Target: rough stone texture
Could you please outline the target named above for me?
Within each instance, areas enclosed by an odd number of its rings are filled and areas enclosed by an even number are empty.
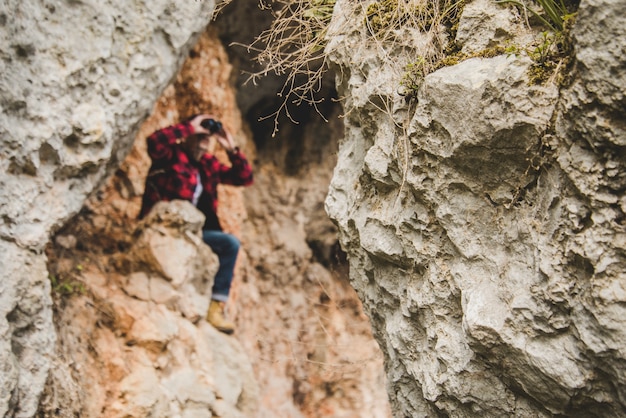
[[[258,409],[258,388],[249,359],[240,343],[216,330],[203,320],[208,308],[213,277],[218,267],[217,258],[200,239],[203,216],[189,202],[158,203],[134,233],[136,238],[128,252],[117,257],[117,264],[125,264],[126,268],[111,268],[107,271],[98,266],[99,262],[111,261],[101,255],[97,259],[94,254],[82,261],[77,256],[56,260],[56,272],[67,281],[70,276],[85,287],[84,291],[77,290],[58,301],[56,323],[59,337],[58,356],[38,412],[46,416],[54,416],[57,410],[63,411],[63,416],[152,417],[248,417]],[[178,262],[176,281],[166,275],[172,270],[163,264]],[[171,257],[150,257],[157,249]]]
[[[140,120],[146,116],[161,91],[169,82],[182,62],[184,54],[210,19],[213,2],[182,2],[164,0],[122,5],[117,3],[48,1],[36,4],[14,1],[4,2],[0,11],[3,22],[1,35],[4,43],[1,73],[3,158],[2,201],[8,204],[2,209],[3,221],[2,236],[23,246],[41,248],[46,244],[50,230],[80,209],[86,196],[102,178],[106,168],[117,165],[128,151]]]
[[[134,296],[140,299],[149,300],[166,305],[181,313],[190,320],[195,322],[207,313],[214,276],[217,270],[218,259],[203,242],[200,233],[205,217],[189,203],[176,201],[169,203],[158,203],[135,234],[135,238],[128,256],[132,262],[146,266],[146,270],[155,272],[158,276],[154,277],[145,276],[140,273],[130,277],[127,284],[136,289]]]
[[[463,17],[459,23],[456,36],[456,40],[461,47],[461,52],[470,53],[502,45],[513,38],[518,42],[531,42],[535,35],[530,28],[520,25],[520,17],[517,10],[506,6],[498,7],[493,7],[493,2],[489,0],[473,0],[465,4],[463,8]]]
[[[426,417],[443,416],[579,416],[616,417],[626,415],[625,336],[626,267],[624,89],[625,47],[623,2],[583,1],[573,34],[576,58],[572,85],[559,90],[556,85],[528,86],[529,58],[500,56],[489,59],[471,59],[428,75],[419,91],[417,106],[409,106],[395,95],[397,77],[406,62],[403,55],[391,60],[358,29],[364,16],[347,12],[351,4],[340,0],[330,33],[328,50],[339,67],[339,94],[346,97],[346,132],[325,206],[340,229],[341,242],[349,257],[351,282],[362,300],[385,356],[392,407],[396,416]],[[490,45],[484,34],[515,34],[517,43],[528,39],[527,30],[515,19],[489,19],[503,12],[491,2],[471,2],[459,25],[460,42],[465,51],[477,51]]]
[[[0,415],[33,416],[50,367],[55,336],[52,324],[51,301],[43,251],[51,232],[79,210],[87,196],[123,158],[132,143],[138,123],[144,118],[181,63],[185,52],[208,22],[214,5],[213,1],[187,2],[167,0],[132,3],[54,0],[26,2],[8,0],[0,4],[0,145],[1,149],[0,170],[0,237],[2,249],[0,260],[0,363],[3,371],[0,375]]]

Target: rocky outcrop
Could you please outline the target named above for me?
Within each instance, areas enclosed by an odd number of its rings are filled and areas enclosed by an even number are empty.
[[[200,233],[205,217],[189,203],[179,201],[158,204],[144,220],[138,224],[127,252],[111,257],[88,255],[74,249],[73,256],[56,260],[55,270],[59,283],[55,291],[65,293],[57,310],[56,325],[59,337],[57,353],[38,412],[44,416],[54,416],[56,411],[63,411],[63,416],[152,417],[197,416],[249,417],[258,409],[258,387],[247,355],[238,341],[219,332],[203,320],[208,308],[213,278],[218,266],[217,258],[202,241]],[[67,233],[61,236],[70,241],[77,236]],[[99,262],[109,266],[108,270],[101,268]]]
[[[573,32],[575,63],[569,87],[528,83],[529,58],[522,56],[475,57],[426,76],[413,107],[395,94],[408,58],[397,51],[416,51],[419,41],[393,50],[391,61],[382,47],[366,41],[370,35],[360,29],[364,17],[357,8],[352,16],[348,2],[338,1],[327,48],[338,67],[340,96],[346,96],[346,131],[325,206],[339,227],[342,245],[349,255],[352,281],[371,319],[377,340],[385,353],[391,401],[397,416],[425,417],[444,416],[622,416],[626,413],[625,346],[625,208],[624,53],[626,46],[622,2],[582,1]],[[528,38],[527,28],[511,11],[487,1],[469,2],[459,24],[457,41],[464,52],[475,52],[509,38],[523,44]],[[403,39],[421,39],[419,33]]]
[[[81,208],[85,199],[123,158],[131,145],[139,122],[147,115],[161,91],[169,82],[182,62],[185,53],[209,20],[214,5],[213,1],[183,2],[165,0],[143,4],[87,1],[75,2],[48,1],[39,3],[6,1],[0,5],[0,37],[3,45],[0,64],[0,140],[2,150],[0,188],[0,264],[2,268],[0,275],[0,359],[3,371],[0,375],[0,415],[31,416],[35,413],[51,363],[55,337],[52,322],[50,288],[43,249],[48,242],[50,234]]]

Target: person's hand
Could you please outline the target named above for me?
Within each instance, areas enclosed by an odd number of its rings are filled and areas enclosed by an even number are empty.
[[[224,128],[219,132],[215,133],[215,136],[220,145],[227,151],[229,152],[233,152],[234,151],[236,147],[233,139],[229,132]]]
[[[195,134],[205,134],[209,135],[213,133],[208,130],[208,129],[203,127],[201,124],[202,121],[206,119],[214,119],[216,118],[212,115],[206,114],[201,114],[196,116],[192,119],[189,122],[192,127]]]

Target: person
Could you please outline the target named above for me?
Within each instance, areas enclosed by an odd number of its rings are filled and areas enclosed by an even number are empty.
[[[202,234],[203,240],[219,257],[219,267],[215,277],[210,304],[206,320],[220,331],[229,334],[234,333],[234,324],[225,317],[225,306],[228,298],[240,242],[233,235],[223,232],[217,214],[218,197],[217,192],[217,185],[221,183],[230,185],[247,186],[253,183],[253,173],[249,163],[243,154],[235,144],[231,135],[211,114],[200,114],[192,117],[184,122],[158,130],[147,137],[148,153],[152,161],[146,180],[146,185],[139,217],[144,218],[158,201],[168,201],[179,199],[190,201],[206,216]],[[216,157],[208,153],[210,142],[212,136],[225,149],[231,164],[230,166],[220,163]]]

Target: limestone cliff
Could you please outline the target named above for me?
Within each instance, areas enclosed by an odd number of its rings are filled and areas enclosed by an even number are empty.
[[[163,1],[131,3],[84,1],[65,1],[25,2],[8,0],[0,4],[0,39],[2,43],[0,66],[0,141],[1,145],[0,178],[0,329],[0,415],[31,416],[35,413],[50,367],[55,338],[52,321],[50,287],[43,250],[54,231],[81,208],[85,199],[124,157],[133,141],[139,122],[147,115],[156,99],[174,75],[188,49],[206,25],[214,5],[212,1],[193,2]]]
[[[391,401],[396,416],[424,417],[447,416],[578,416],[617,417],[626,415],[626,322],[626,214],[625,53],[626,39],[623,1],[582,0],[573,30],[574,62],[570,83],[560,87],[552,81],[539,85],[528,82],[529,58],[524,55],[469,59],[427,75],[412,106],[395,93],[411,51],[416,55],[424,36],[405,27],[404,44],[393,48],[368,41],[362,9],[342,0],[337,2],[327,49],[337,65],[339,95],[346,97],[346,128],[326,205],[340,229],[342,246],[348,253],[351,281],[363,302],[385,356]],[[513,9],[479,0],[466,3],[455,38],[461,50],[470,53],[510,40],[523,44],[534,36]]]

